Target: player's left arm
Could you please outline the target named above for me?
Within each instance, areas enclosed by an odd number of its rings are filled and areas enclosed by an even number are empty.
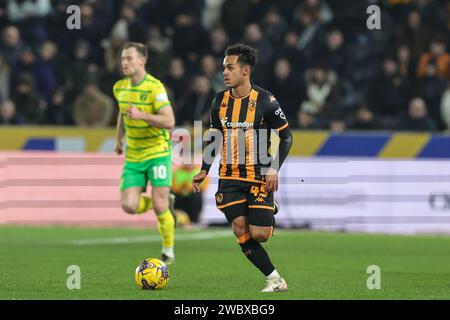
[[[278,191],[278,172],[290,151],[293,140],[292,134],[287,119],[278,102],[273,96],[270,96],[267,102],[264,114],[264,118],[268,124],[268,127],[277,131],[279,136],[280,141],[276,155],[272,160],[270,166],[267,170],[265,179],[266,181],[266,189],[270,192]]]
[[[151,94],[153,99],[152,98],[155,108],[155,113],[152,114],[141,111],[135,106],[129,103],[129,107],[127,110],[128,118],[138,120],[143,120],[151,126],[160,128],[173,129],[175,125],[175,118],[174,113],[166,92],[165,88],[161,85],[160,87],[154,89]]]
[[[216,156],[216,143],[218,143],[222,135],[218,136],[217,134],[220,133],[221,124],[218,112],[218,100],[216,96],[213,101],[211,105],[210,117],[209,140],[205,142],[203,149],[202,163],[200,172],[193,177],[192,184],[195,192],[199,192],[201,189],[200,185],[205,179]]]

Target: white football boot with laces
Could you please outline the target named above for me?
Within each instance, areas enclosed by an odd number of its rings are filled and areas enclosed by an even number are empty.
[[[271,279],[266,280],[266,287],[260,292],[284,292],[288,290],[288,287],[286,281],[281,277],[277,278]]]

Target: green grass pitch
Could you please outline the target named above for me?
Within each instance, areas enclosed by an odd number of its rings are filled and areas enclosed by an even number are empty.
[[[450,236],[399,236],[289,231],[277,230],[274,237],[264,245],[268,250],[276,267],[288,282],[289,292],[264,294],[259,292],[265,284],[264,277],[246,259],[229,229],[210,229],[198,231],[177,230],[176,254],[177,258],[176,264],[170,267],[170,280],[167,288],[160,291],[147,291],[139,289],[134,282],[134,270],[138,263],[146,257],[159,257],[160,244],[156,230],[1,226],[0,231],[0,299],[241,299],[450,299]],[[378,265],[381,269],[381,290],[369,290],[366,285],[368,265]],[[65,283],[70,275],[65,271],[69,265],[78,265],[81,270],[81,290],[68,290]]]

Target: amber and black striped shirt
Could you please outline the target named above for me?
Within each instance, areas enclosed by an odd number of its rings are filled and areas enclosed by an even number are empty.
[[[223,145],[219,169],[219,179],[227,179],[260,182],[265,181],[261,171],[262,167],[271,165],[267,161],[270,157],[270,136],[271,128],[280,131],[288,127],[288,122],[278,102],[270,92],[257,86],[253,85],[249,94],[240,98],[233,97],[230,89],[217,94],[212,104],[210,122],[210,127],[222,131]]]

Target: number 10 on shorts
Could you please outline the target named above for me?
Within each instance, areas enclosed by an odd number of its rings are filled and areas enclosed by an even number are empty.
[[[158,165],[160,166],[154,166],[153,169],[153,175],[154,179],[166,179],[167,177],[167,171],[166,166],[162,165]]]

